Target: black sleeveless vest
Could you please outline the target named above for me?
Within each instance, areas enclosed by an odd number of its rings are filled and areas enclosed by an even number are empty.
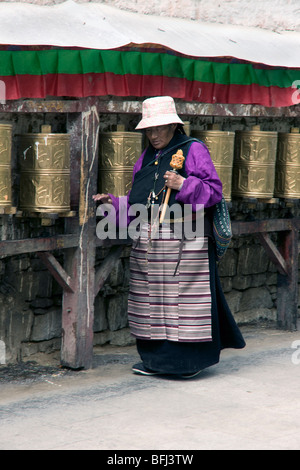
[[[150,193],[154,190],[157,195],[164,186],[165,182],[163,177],[166,171],[173,169],[170,165],[173,153],[174,155],[178,149],[181,149],[184,157],[186,157],[191,143],[198,140],[189,137],[183,134],[175,134],[166,148],[162,149],[160,156],[156,159],[157,151],[150,144],[144,156],[142,167],[135,175],[129,198],[129,204],[146,204]],[[172,189],[169,201],[169,207],[176,202],[175,198],[178,191]],[[178,170],[179,174],[184,177],[188,177],[185,170],[185,163],[184,161],[182,169]],[[163,193],[161,192],[155,202],[156,204],[160,204],[162,199]]]

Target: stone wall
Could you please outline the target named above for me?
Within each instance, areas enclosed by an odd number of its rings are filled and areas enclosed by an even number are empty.
[[[11,362],[29,357],[38,352],[46,353],[60,349],[61,335],[61,314],[62,290],[35,254],[0,258],[0,341],[4,341],[6,348],[6,361]],[[264,250],[255,236],[244,236],[234,239],[219,267],[219,271],[226,298],[238,323],[269,321],[276,321],[277,281],[276,267],[271,263]],[[95,301],[94,343],[99,346],[108,343],[116,345],[124,345],[134,343],[127,326],[127,299],[129,283],[129,259],[130,247],[124,247],[123,253]],[[63,232],[63,221],[57,220],[50,226],[42,226],[39,220],[30,218],[2,215],[0,219],[0,234],[2,240],[6,240],[50,235]],[[196,116],[189,119],[192,129],[205,129],[210,122],[220,122],[222,130],[250,129],[253,124],[261,124],[262,130],[288,131],[291,126],[299,126],[298,119],[244,118],[224,118]],[[283,201],[272,204],[255,203],[233,200],[230,204],[232,218],[240,220],[255,218],[263,219],[268,218],[285,217],[291,214],[299,216],[299,206],[290,206]],[[18,174],[16,136],[21,133],[38,132],[45,119],[44,115],[24,116],[26,115],[1,115],[0,121],[12,121],[14,125],[13,175],[14,197],[14,204],[18,205]],[[134,129],[139,117],[135,116],[110,114],[100,116],[102,131],[112,130],[113,126],[122,123],[129,132]],[[66,132],[66,124],[62,118],[53,115],[50,122],[54,132]],[[106,249],[97,249],[97,266],[106,256]],[[63,253],[58,252],[54,255],[63,263]],[[276,233],[273,239],[276,243]]]
[[[276,321],[276,306],[277,276],[275,267],[269,261],[263,248],[253,240],[253,244],[245,245],[238,250],[231,248],[221,262],[219,268],[219,272],[227,301],[238,323],[245,323],[262,320]],[[233,240],[232,246],[239,244],[237,240]]]
[[[107,281],[99,293],[95,300],[95,313],[94,330],[95,334],[94,338],[95,344],[103,344],[108,342],[114,345],[124,345],[134,343],[127,326],[127,303],[129,284],[129,264],[130,246],[123,248],[122,255],[111,272]],[[103,249],[99,249],[97,261],[101,263],[107,251]]]

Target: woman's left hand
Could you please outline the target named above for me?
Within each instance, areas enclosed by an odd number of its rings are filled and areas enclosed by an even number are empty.
[[[164,176],[166,186],[172,189],[179,190],[180,190],[185,178],[178,174],[178,173],[171,171],[167,171]]]

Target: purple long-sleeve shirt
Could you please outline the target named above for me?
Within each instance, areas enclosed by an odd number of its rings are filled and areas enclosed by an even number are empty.
[[[176,201],[185,204],[190,204],[193,211],[196,211],[197,205],[201,204],[205,207],[211,207],[220,201],[222,197],[222,184],[217,173],[207,148],[203,143],[197,142],[193,142],[191,145],[185,161],[185,169],[187,176],[182,187],[176,196]],[[122,212],[124,221],[124,211],[128,214],[129,205],[128,201],[130,192],[127,196],[123,196],[118,198],[110,194],[116,213],[117,220],[119,220]],[[146,150],[145,150],[135,164],[133,171],[133,180],[136,173],[141,169],[143,160]]]

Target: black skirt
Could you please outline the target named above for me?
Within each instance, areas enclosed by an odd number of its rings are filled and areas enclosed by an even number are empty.
[[[209,252],[210,282],[212,302],[212,341],[188,343],[184,342],[175,342],[164,340],[143,340],[137,339],[137,349],[145,367],[162,374],[190,374],[209,367],[219,362],[220,354],[221,350],[227,348],[241,349],[245,347],[245,342],[229,308],[221,286],[217,268],[213,243],[209,239]]]

